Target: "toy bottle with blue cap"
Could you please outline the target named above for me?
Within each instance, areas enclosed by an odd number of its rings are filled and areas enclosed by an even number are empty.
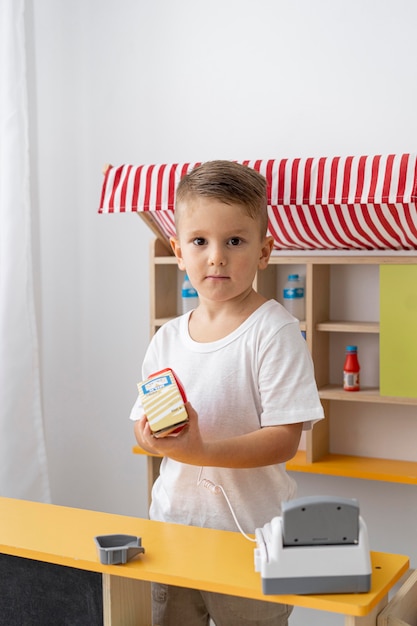
[[[346,353],[344,366],[343,373],[343,386],[344,390],[349,391],[360,391],[360,379],[359,377],[360,367],[357,354],[357,346],[352,345],[348,345],[346,348]]]
[[[285,308],[295,317],[299,320],[305,320],[305,296],[303,283],[298,274],[290,274],[283,290],[283,303]]]
[[[198,299],[198,293],[192,285],[189,279],[186,273],[182,286],[181,292],[182,306],[182,313],[184,314],[189,312],[197,307],[199,302]]]

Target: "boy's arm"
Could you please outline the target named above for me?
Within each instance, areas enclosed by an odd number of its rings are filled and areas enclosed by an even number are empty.
[[[210,441],[203,441],[198,426],[198,417],[191,405],[187,402],[186,406],[189,417],[189,425],[176,437],[153,438],[145,417],[135,423],[135,434],[139,445],[148,452],[169,457],[177,461],[193,465],[234,468],[252,468],[286,462],[294,456],[297,450],[302,430],[302,423],[266,427],[250,433],[230,438]]]

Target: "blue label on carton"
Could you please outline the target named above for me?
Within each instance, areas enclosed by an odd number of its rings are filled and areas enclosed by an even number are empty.
[[[159,390],[172,384],[172,380],[167,376],[163,376],[161,377],[155,378],[149,381],[142,384],[142,390],[144,394],[154,393]]]

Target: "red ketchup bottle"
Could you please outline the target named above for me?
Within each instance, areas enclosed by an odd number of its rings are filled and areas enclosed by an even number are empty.
[[[360,367],[357,354],[357,346],[349,345],[346,348],[346,356],[344,365],[343,376],[343,386],[344,390],[349,391],[360,391],[360,384],[359,375]]]

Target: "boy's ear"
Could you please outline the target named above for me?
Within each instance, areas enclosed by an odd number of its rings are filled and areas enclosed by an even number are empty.
[[[177,259],[178,266],[180,270],[185,270],[185,267],[184,262],[182,258],[182,254],[181,247],[179,241],[177,237],[170,237],[170,244],[173,251]]]
[[[262,245],[260,259],[259,257],[258,269],[264,269],[267,267],[273,248],[274,242],[274,238],[271,236],[266,236]]]

